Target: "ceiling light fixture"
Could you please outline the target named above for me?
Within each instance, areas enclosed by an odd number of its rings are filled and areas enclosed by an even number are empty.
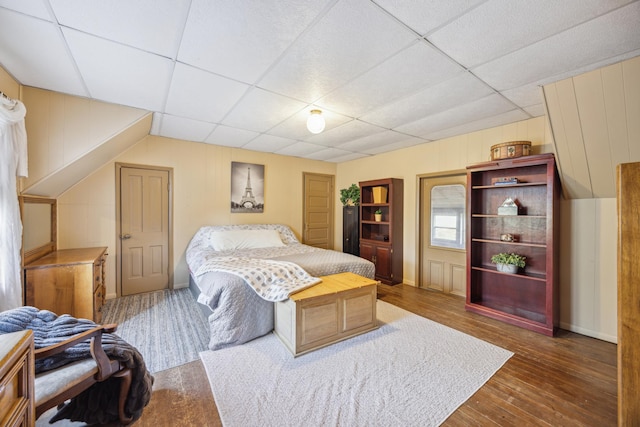
[[[325,121],[322,115],[322,110],[315,109],[310,111],[310,114],[307,120],[307,127],[310,132],[314,134],[320,133],[324,130],[325,126]]]

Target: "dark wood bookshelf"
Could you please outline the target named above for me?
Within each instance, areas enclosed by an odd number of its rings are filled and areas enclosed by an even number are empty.
[[[553,336],[558,325],[558,279],[557,256],[560,187],[553,154],[542,154],[470,165],[467,169],[467,290],[465,309],[474,312],[547,335]],[[526,256],[526,266],[514,274],[499,272],[491,261],[491,256],[501,252],[515,253]],[[498,215],[498,208],[508,198],[513,199],[518,206],[517,215]],[[503,233],[515,236],[515,241],[503,241],[499,238]],[[516,178],[518,182],[513,184],[494,184],[508,178]]]
[[[394,285],[403,282],[403,180],[396,178],[381,179],[359,182],[361,195],[360,206],[360,256],[373,262],[376,267],[376,280],[389,285]],[[376,188],[383,188],[386,195],[382,200],[375,200],[374,195]],[[382,217],[380,221],[375,221],[375,213],[378,209],[382,211]]]

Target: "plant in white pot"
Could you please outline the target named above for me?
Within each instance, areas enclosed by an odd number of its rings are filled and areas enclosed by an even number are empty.
[[[496,264],[498,271],[502,272],[516,274],[519,268],[524,268],[526,264],[526,257],[524,256],[513,253],[501,253],[491,256],[491,262]]]
[[[359,205],[360,197],[360,188],[356,184],[352,184],[350,187],[346,188],[340,190],[340,200],[343,206],[355,206]]]
[[[381,209],[377,209],[374,213],[374,217],[376,222],[381,222],[382,220],[382,211]]]

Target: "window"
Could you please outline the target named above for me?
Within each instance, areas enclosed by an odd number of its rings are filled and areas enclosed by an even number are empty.
[[[448,248],[465,249],[465,189],[463,185],[456,184],[454,185],[442,185],[434,186],[431,191],[431,245]]]

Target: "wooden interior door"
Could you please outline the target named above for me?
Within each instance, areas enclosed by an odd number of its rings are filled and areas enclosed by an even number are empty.
[[[303,234],[302,238],[304,243],[311,246],[327,249],[333,249],[334,245],[334,176],[320,174],[304,173],[304,215]]]
[[[420,279],[419,286],[430,289],[466,297],[466,253],[464,249],[447,248],[432,242],[432,214],[431,197],[434,187],[454,189],[461,186],[463,193],[466,185],[466,174],[462,173],[454,175],[439,177],[429,177],[420,179],[420,196],[421,200],[420,221]],[[465,242],[464,230],[461,230],[461,240]],[[464,198],[463,202],[462,219],[464,222]],[[452,210],[460,208],[457,204],[451,207]]]
[[[638,303],[640,299],[640,224],[640,162],[617,165],[618,249],[618,426],[638,425],[640,418],[640,309]]]
[[[170,171],[165,169],[120,167],[120,230],[121,294],[123,296],[165,289],[169,288],[169,187]]]

